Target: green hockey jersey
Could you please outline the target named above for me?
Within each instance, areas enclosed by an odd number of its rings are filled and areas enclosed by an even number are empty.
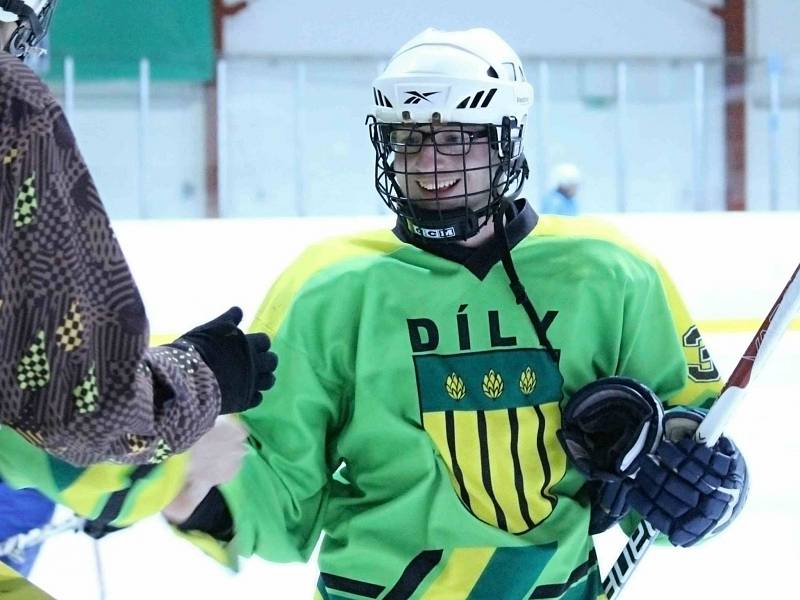
[[[308,560],[323,532],[317,598],[335,600],[359,598],[449,600],[553,598],[586,599],[604,598],[589,530],[590,503],[582,477],[568,463],[556,436],[564,403],[579,388],[604,376],[623,375],[646,383],[668,404],[709,404],[719,392],[719,376],[686,309],[662,268],[609,228],[593,220],[538,216],[527,206],[508,225],[513,260],[554,349],[553,357],[543,348],[523,308],[516,303],[494,241],[456,260],[405,242],[389,231],[338,238],[311,247],[277,280],[258,313],[253,329],[270,334],[281,360],[275,388],[260,406],[245,414],[252,444],[240,475],[221,488],[234,520],[234,544],[240,553],[278,561]]]

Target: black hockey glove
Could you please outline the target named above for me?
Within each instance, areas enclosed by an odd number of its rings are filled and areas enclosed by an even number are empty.
[[[616,481],[634,475],[645,454],[652,451],[661,439],[663,410],[659,400],[652,391],[642,384],[624,377],[608,377],[596,381],[582,388],[569,400],[562,417],[562,429],[557,433],[567,454],[575,466],[590,480]]]
[[[667,410],[664,421],[664,439],[653,455],[644,460],[627,497],[628,505],[634,509],[654,527],[668,536],[671,543],[677,546],[691,546],[704,537],[715,534],[727,527],[740,512],[748,495],[749,481],[745,460],[733,442],[727,437],[721,437],[712,449],[694,441],[694,434],[704,416],[702,412],[685,408]]]
[[[621,377],[607,377],[582,387],[569,401],[562,416],[562,427],[557,434],[571,462],[589,481],[588,487],[593,503],[590,530],[592,534],[604,531],[617,522],[628,510],[627,496],[631,488],[631,483],[647,454],[655,450],[661,439],[663,410],[660,400],[650,389],[632,379]]]
[[[269,389],[276,383],[274,374],[278,361],[277,355],[270,351],[270,341],[266,333],[245,334],[237,327],[242,318],[242,310],[237,307],[233,307],[215,319],[188,332],[176,340],[172,345],[179,347],[184,343],[190,344],[196,348],[203,360],[215,375],[221,391],[221,414],[243,412],[259,404],[261,400],[261,392]]]

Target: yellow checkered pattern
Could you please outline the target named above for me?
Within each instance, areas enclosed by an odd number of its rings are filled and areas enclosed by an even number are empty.
[[[95,367],[93,364],[90,368],[86,377],[79,385],[74,388],[73,393],[77,410],[81,414],[91,413],[97,409],[97,404],[99,397],[95,372]]]
[[[36,340],[23,357],[18,365],[17,372],[17,381],[20,389],[34,391],[42,388],[49,382],[50,376],[50,369],[45,350],[45,335],[44,331],[40,331],[37,335]]]
[[[170,446],[162,439],[160,439],[157,445],[154,455],[150,460],[151,463],[157,464],[162,462],[166,459],[172,454],[172,450]]]
[[[14,224],[17,229],[31,224],[35,219],[36,212],[38,208],[38,203],[35,185],[35,173],[25,180],[19,192],[15,203],[13,215]]]
[[[69,308],[63,322],[56,330],[56,343],[67,352],[71,352],[82,345],[83,341],[82,335],[84,330],[81,314],[79,310],[77,302],[73,302]]]
[[[128,444],[131,454],[139,454],[145,451],[149,446],[149,442],[144,438],[136,434],[126,434],[126,440]]]
[[[18,148],[12,148],[4,155],[2,160],[4,167],[10,164],[18,157],[19,153]]]

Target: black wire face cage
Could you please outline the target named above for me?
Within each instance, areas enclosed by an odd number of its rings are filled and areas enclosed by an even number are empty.
[[[428,240],[443,241],[465,240],[475,235],[507,201],[516,198],[529,172],[522,149],[523,126],[516,123],[516,119],[504,117],[501,125],[491,124],[479,125],[453,122],[433,125],[429,123],[382,123],[370,115],[367,119],[371,141],[376,152],[375,173],[376,189],[388,207],[399,216],[410,233]],[[487,156],[479,165],[474,158],[480,154]],[[421,160],[421,152],[427,152],[432,159]],[[421,164],[426,165],[426,170],[418,170]]]
[[[44,38],[48,30],[53,13],[58,0],[50,0],[37,17],[33,9],[21,0],[0,0],[0,7],[19,16],[18,26],[12,35],[5,49],[9,53],[18,58],[22,59],[33,49],[37,48]]]

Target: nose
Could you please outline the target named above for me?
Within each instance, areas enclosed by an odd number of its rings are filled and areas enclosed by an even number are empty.
[[[424,171],[433,171],[441,157],[440,153],[437,157],[437,152],[432,140],[428,137],[424,142],[418,153],[416,155],[417,161],[417,167]]]
[[[453,157],[440,153],[433,144],[433,140],[426,136],[423,144],[418,152],[410,156],[410,160],[415,168],[416,171],[422,173],[430,173],[447,169],[447,163]]]

